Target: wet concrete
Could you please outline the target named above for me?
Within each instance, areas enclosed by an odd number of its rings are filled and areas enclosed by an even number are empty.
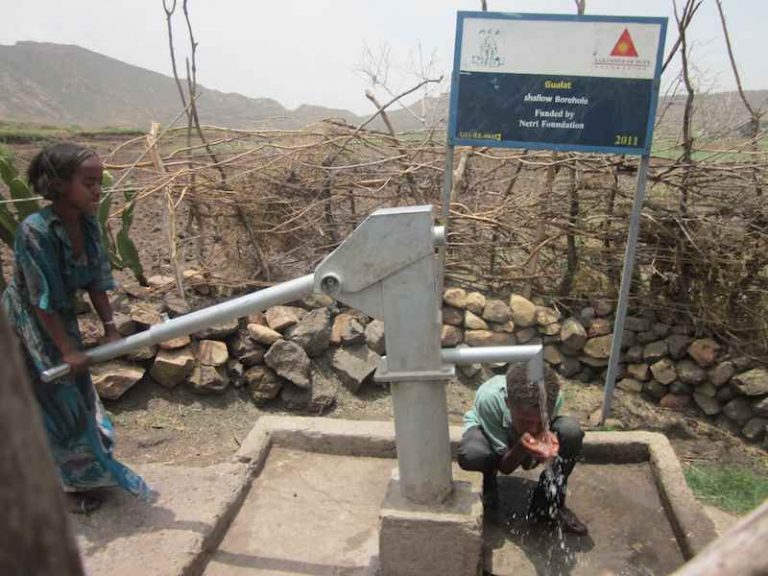
[[[557,530],[545,525],[532,525],[521,518],[527,509],[529,495],[536,483],[539,473],[533,471],[499,478],[500,504],[499,509],[487,512],[485,518],[485,571],[496,576],[528,576],[589,575],[644,576],[668,574],[683,563],[683,558],[663,509],[648,464],[578,465],[571,476],[567,504],[590,528],[589,536],[560,535]]]

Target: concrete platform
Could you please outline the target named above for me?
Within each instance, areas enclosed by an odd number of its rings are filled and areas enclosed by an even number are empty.
[[[104,490],[104,503],[97,512],[89,516],[71,516],[72,521],[88,576],[166,576],[199,573],[207,560],[206,553],[214,549],[221,539],[224,530],[239,507],[249,479],[249,466],[237,463],[227,463],[219,465],[200,468],[152,464],[135,467],[158,495],[153,503],[142,502],[118,489]]]
[[[672,529],[667,519],[648,464],[583,464],[577,466],[569,482],[568,504],[590,528],[588,538],[562,534],[548,526],[532,525],[521,518],[527,508],[527,496],[536,484],[539,475],[532,471],[499,479],[501,508],[485,516],[485,551],[484,566],[487,573],[495,576],[572,575],[620,574],[624,576],[641,576],[669,574],[685,562]]]

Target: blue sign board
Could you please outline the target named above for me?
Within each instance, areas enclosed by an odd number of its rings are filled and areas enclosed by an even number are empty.
[[[458,12],[449,124],[449,144],[580,151],[642,155],[650,152],[657,101],[667,19],[659,18]]]

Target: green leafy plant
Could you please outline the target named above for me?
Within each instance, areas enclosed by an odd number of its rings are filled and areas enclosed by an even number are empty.
[[[121,214],[121,226],[116,236],[113,236],[108,224],[109,215],[111,211],[113,196],[115,192],[111,189],[113,185],[113,179],[110,173],[105,170],[102,186],[106,191],[99,207],[98,218],[101,231],[102,241],[113,268],[120,269],[128,268],[140,283],[146,284],[144,273],[136,247],[129,234],[133,222],[136,194],[135,190],[125,190],[123,193],[125,204]]]

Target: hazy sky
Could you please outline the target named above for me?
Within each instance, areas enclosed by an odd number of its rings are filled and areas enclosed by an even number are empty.
[[[366,44],[376,54],[389,45],[391,64],[389,82],[394,92],[413,85],[419,65],[419,46],[425,62],[435,55],[435,74],[449,74],[452,60],[456,10],[479,10],[479,0],[189,0],[193,26],[199,45],[199,82],[210,88],[275,99],[290,109],[304,103],[349,109],[362,114],[373,109],[363,93],[369,85],[359,72]],[[76,44],[118,59],[159,72],[170,74],[162,0],[36,0],[25,2],[1,0],[0,44],[12,44],[21,39]],[[768,89],[768,0],[723,0],[745,89]],[[720,90],[734,88],[714,0],[705,0],[692,26],[693,60],[697,70],[697,79],[703,89]],[[669,44],[676,39],[671,0],[587,0],[587,13],[617,15],[670,16]],[[574,0],[487,0],[490,11],[574,13]],[[175,22],[180,51],[184,54],[184,22]]]

